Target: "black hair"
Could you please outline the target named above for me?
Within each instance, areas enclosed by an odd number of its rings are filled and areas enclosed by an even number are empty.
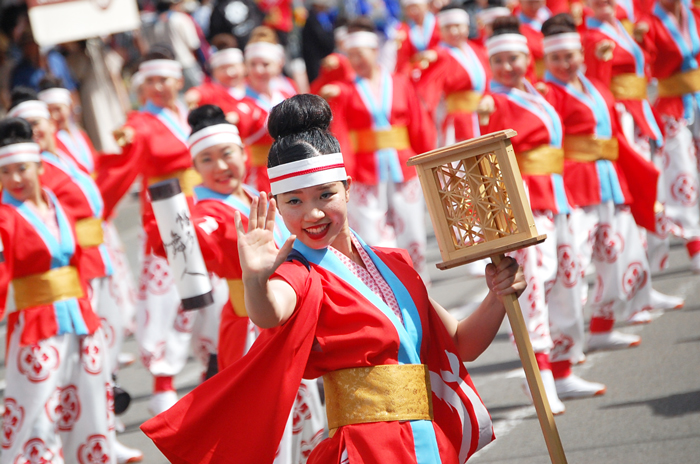
[[[543,24],[541,30],[545,37],[563,33],[568,33],[577,32],[576,25],[573,17],[567,13],[561,13],[547,19]]]
[[[366,16],[362,16],[349,20],[346,25],[348,33],[358,32],[362,31],[367,32],[376,32],[376,27],[374,21],[370,18]]]
[[[441,12],[450,10],[459,9],[466,11],[466,9],[460,4],[453,2],[451,2],[441,8],[440,11]]]
[[[520,22],[517,17],[511,16],[497,17],[492,24],[493,36],[504,34],[521,34],[520,29]]]
[[[175,58],[173,50],[168,46],[164,44],[154,44],[143,57],[142,62],[153,60],[159,60],[163,59],[168,60],[174,60]]]
[[[268,131],[275,141],[270,149],[268,157],[268,169],[277,166],[300,160],[322,155],[341,152],[340,145],[335,137],[328,129],[332,119],[332,112],[327,102],[319,96],[308,94],[294,96],[275,106],[270,113],[268,121]]]
[[[12,144],[32,142],[32,128],[29,122],[22,118],[11,117],[0,120],[0,148]]]
[[[12,89],[11,94],[11,101],[9,109],[11,109],[22,103],[27,101],[38,100],[37,92],[33,89],[29,87],[21,86],[17,86]]]
[[[41,91],[53,88],[61,88],[65,89],[66,88],[64,84],[62,79],[53,75],[47,74],[41,79],[39,83],[39,87]]]
[[[191,127],[192,133],[196,132],[207,127],[220,124],[231,124],[226,119],[224,112],[222,111],[220,107],[213,105],[204,105],[191,111],[188,116],[188,122]]]

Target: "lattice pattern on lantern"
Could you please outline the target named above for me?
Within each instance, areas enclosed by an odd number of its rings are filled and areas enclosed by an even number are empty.
[[[409,165],[416,165],[444,262],[437,265],[441,268],[448,268],[534,244],[544,240],[544,236],[538,236],[524,190],[516,160],[509,138],[517,134],[513,130],[491,134],[413,157],[409,161]]]

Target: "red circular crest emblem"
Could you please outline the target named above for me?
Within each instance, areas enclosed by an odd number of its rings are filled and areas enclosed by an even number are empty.
[[[648,276],[641,263],[637,262],[633,262],[628,267],[623,276],[622,285],[628,300],[632,300],[639,290],[646,285]]]
[[[568,288],[573,288],[577,283],[579,274],[577,262],[577,257],[573,251],[572,247],[568,245],[560,245],[557,250],[558,266],[558,278],[561,279],[563,285]]]
[[[671,186],[671,193],[674,199],[685,206],[693,206],[697,204],[698,187],[696,178],[687,173],[682,173],[675,179]]]
[[[2,445],[2,449],[9,449],[14,442],[18,431],[22,426],[24,419],[24,408],[17,404],[14,398],[5,398],[4,402],[5,410],[3,414],[2,426],[3,430]]]
[[[170,268],[167,262],[164,258],[154,256],[150,256],[147,263],[147,268],[145,272],[145,282],[141,282],[145,285],[147,291],[156,295],[162,295],[168,293],[174,282]]]
[[[45,342],[21,348],[18,357],[18,370],[23,374],[32,382],[36,383],[44,381],[49,377],[50,373],[58,368],[60,361],[60,356],[56,347]]]
[[[99,374],[102,370],[104,353],[102,351],[102,347],[98,344],[95,336],[84,337],[82,341],[81,362],[86,371],[91,374]]]
[[[601,224],[598,228],[595,235],[595,240],[593,250],[593,255],[596,260],[611,263],[615,262],[624,249],[624,240],[619,233],[614,233],[610,225],[605,224]]]
[[[54,462],[54,454],[40,438],[34,438],[27,441],[24,446],[22,454],[15,459],[14,464],[42,464]]]
[[[107,439],[104,435],[90,435],[85,443],[81,444],[78,450],[78,459],[81,464],[102,464],[111,462],[110,452]]]

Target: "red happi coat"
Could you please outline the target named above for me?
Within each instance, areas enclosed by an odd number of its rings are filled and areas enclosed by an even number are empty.
[[[56,131],[55,136],[56,147],[59,155],[65,154],[71,158],[82,170],[91,175],[95,170],[95,164],[99,155],[95,149],[89,137],[86,132],[76,126],[70,135],[66,130]]]
[[[651,73],[654,78],[663,79],[670,77],[682,71],[683,57],[679,47],[662,21],[656,16],[652,14],[648,20],[650,28],[647,37],[648,48],[651,66]],[[684,106],[682,97],[659,97],[654,104],[655,109],[661,114],[670,116],[678,120],[684,117]],[[688,28],[688,15],[692,15],[696,24],[696,34],[700,34],[700,11],[694,6],[690,8],[681,2],[681,6],[684,16],[684,27]],[[700,52],[695,56],[695,60],[700,60]]]
[[[309,271],[300,261],[288,261],[278,268],[276,276],[288,282],[297,294],[297,306],[291,318],[282,326],[264,331],[245,357],[196,389],[168,411],[141,426],[173,464],[195,463],[210,464],[230,462],[232,455],[240,463],[271,463],[302,378],[314,378],[340,369],[400,363],[402,342],[397,328],[387,314],[369,301],[363,292],[312,258]],[[409,319],[421,330],[419,363],[427,364],[430,371],[434,421],[402,421],[366,423],[339,427],[333,437],[320,443],[309,456],[308,464],[339,463],[344,449],[351,463],[416,463],[418,450],[425,441],[414,440],[418,425],[427,426],[437,445],[428,462],[436,462],[437,455],[443,464],[464,463],[468,457],[494,439],[490,419],[442,322],[430,303],[426,290],[404,251],[374,248],[377,257],[400,281],[418,312]],[[328,250],[318,250],[313,253],[333,253]]]
[[[139,175],[142,177],[142,213],[145,225],[152,217],[152,209],[145,196],[149,179],[174,175],[179,171],[192,167],[192,159],[186,142],[178,137],[154,115],[143,111],[129,112],[125,126],[134,130],[133,139],[122,148],[122,154],[114,155],[104,155],[99,159],[96,182],[102,193],[105,204],[104,218],[109,218],[118,203]]]
[[[310,89],[311,93],[318,94],[323,86],[332,82],[338,81],[351,83],[354,78],[355,74],[347,57],[343,53],[334,52],[323,59],[318,76],[311,84]]]
[[[432,150],[435,145],[436,136],[434,127],[418,98],[415,89],[406,76],[395,74],[389,77],[392,83],[392,105],[388,122],[393,126],[407,126],[410,143],[410,148],[397,151],[398,160],[405,181],[416,176],[415,168],[405,165],[411,156]],[[349,134],[354,131],[371,130],[374,126],[373,117],[360,94],[357,85],[338,82],[341,92],[338,97],[331,99],[331,105],[335,110],[334,119],[344,121],[343,125],[334,126],[334,133],[340,142],[349,141]],[[355,151],[352,146],[342,146],[347,172],[355,181],[366,184],[375,185],[380,181],[378,161],[375,152]]]
[[[586,76],[599,81],[609,87],[613,77],[623,74],[635,74],[635,60],[632,54],[623,48],[619,43],[615,43],[611,60],[605,61],[598,58],[595,53],[597,44],[605,40],[615,41],[610,37],[596,29],[586,28],[582,36],[582,42],[584,50],[584,59],[586,66]],[[650,122],[654,120],[653,115],[649,120],[645,117],[642,100],[635,100],[621,99],[620,101],[634,118],[635,123],[640,129],[642,134],[653,140],[657,137]],[[648,72],[649,57],[644,52],[646,65],[644,73]],[[643,53],[647,46],[641,46]]]
[[[201,95],[197,106],[210,105],[214,105],[220,107],[227,116],[231,113],[234,113],[237,120],[236,125],[240,133],[243,138],[248,137],[252,132],[253,121],[257,119],[253,114],[253,108],[248,104],[242,101],[245,97],[244,92],[237,89],[230,89],[223,86],[217,82],[212,81],[193,88]]]
[[[651,230],[655,230],[655,218],[654,207],[656,199],[656,189],[659,173],[653,164],[643,158],[631,147],[622,133],[617,113],[614,107],[614,98],[608,89],[598,81],[590,80],[605,101],[612,127],[612,138],[617,139],[619,148],[619,159],[613,162],[625,204],[630,204],[637,223]],[[570,94],[559,84],[548,80],[546,98],[560,115],[565,135],[574,135],[596,136],[596,120],[591,108]],[[601,204],[601,192],[599,174],[595,162],[582,162],[566,159],[563,176],[571,204],[580,207]],[[627,179],[635,179],[630,184]]]
[[[102,219],[102,207],[100,193],[97,187],[90,177],[85,173],[83,179],[83,186],[76,177],[77,173],[70,171],[79,169],[77,165],[69,161],[45,152],[42,156],[44,172],[41,176],[41,183],[54,193],[69,216],[75,221],[94,218]],[[84,278],[89,280],[111,274],[111,264],[109,260],[108,253],[104,245],[82,248],[81,261],[81,272]]]
[[[544,71],[544,63],[543,36],[542,32],[534,28],[528,24],[520,24],[520,32],[525,36],[530,53],[530,63],[529,61],[526,77],[531,82],[537,82],[542,80]]]
[[[51,249],[49,243],[57,242],[55,238],[47,238],[42,232],[50,235],[48,231],[40,231],[32,221],[33,214],[27,211],[26,205],[19,204],[5,191],[0,206],[0,238],[4,246],[5,263],[0,264],[0,315],[4,313],[8,286],[12,280],[46,272],[62,266],[73,266],[81,270],[81,249],[75,242],[74,222],[70,215],[66,214],[50,191],[46,191],[46,198],[53,203],[57,215],[61,238],[58,242],[61,251],[56,254],[56,248]],[[83,297],[66,299],[53,304],[48,304],[10,312],[8,316],[6,341],[9,342],[15,329],[21,327],[20,346],[26,346],[63,333],[92,334],[100,327],[100,319],[94,312],[89,302],[87,286],[81,274],[80,282],[83,292]]]
[[[437,48],[438,58],[434,63],[430,63],[427,69],[421,72],[420,77],[416,86],[419,96],[434,120],[434,112],[442,97],[446,97],[455,92],[474,90],[474,86],[469,72],[453,55],[444,45]],[[447,114],[442,125],[443,135],[450,127],[454,127],[455,138],[458,142],[472,138],[480,135],[478,131],[478,121],[474,113],[460,111]],[[470,47],[478,59],[486,78],[485,84],[487,87],[491,72],[487,54],[483,46],[473,41],[468,41],[463,46]]]
[[[418,53],[425,50],[420,50],[413,41],[410,33],[411,28],[408,23],[402,22],[398,27],[395,33],[397,42],[399,43],[397,52],[395,72],[400,73],[409,74],[413,67],[412,58]],[[426,50],[433,50],[437,47],[440,41],[440,31],[437,19],[432,13],[427,12],[424,21],[424,27],[429,19],[429,15],[436,19],[428,41]]]
[[[517,159],[518,154],[545,145],[550,145],[550,135],[544,123],[537,115],[518,105],[502,94],[490,93],[494,100],[495,110],[490,116],[487,124],[480,127],[483,134],[509,129],[517,131],[517,136],[510,139]],[[523,180],[528,190],[530,205],[533,210],[551,211],[556,214],[568,211],[567,193],[556,190],[554,177],[559,174],[539,175],[531,175],[522,173]]]

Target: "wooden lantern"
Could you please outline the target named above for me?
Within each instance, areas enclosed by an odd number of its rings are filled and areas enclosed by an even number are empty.
[[[537,234],[531,210],[524,191],[522,180],[509,138],[518,134],[512,130],[505,130],[425,153],[411,158],[407,163],[416,167],[425,196],[443,261],[436,266],[441,269],[447,269],[542,242],[547,236]]]
[[[538,235],[510,139],[517,134],[513,129],[497,132],[412,157],[407,163],[416,167],[439,245],[443,262],[436,267],[446,269],[489,257],[497,266],[506,253],[542,242],[547,236]],[[566,464],[566,459],[546,395],[517,297],[507,294],[503,299],[519,354],[526,376],[551,460],[555,464]]]

